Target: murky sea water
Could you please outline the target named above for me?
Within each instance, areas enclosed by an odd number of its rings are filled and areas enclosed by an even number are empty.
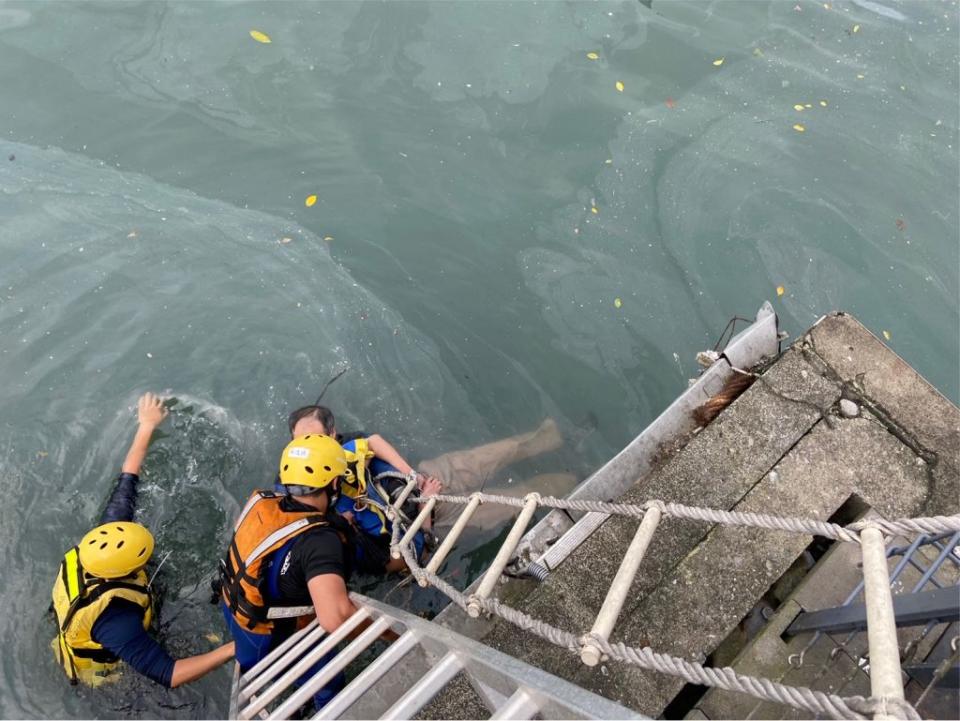
[[[59,557],[94,523],[132,435],[135,398],[148,389],[177,398],[146,464],[140,507],[168,559],[160,576],[167,589],[160,634],[180,655],[206,650],[223,629],[206,587],[232,516],[250,489],[270,481],[290,408],[311,401],[334,372],[350,369],[326,394],[342,427],[381,432],[414,461],[527,430],[551,415],[568,440],[562,449],[490,478],[490,488],[541,473],[568,472],[582,478],[632,438],[685,387],[697,351],[712,346],[731,315],[751,315],[768,298],[793,335],[833,308],[851,311],[954,401],[958,401],[958,13],[956,1],[624,2],[172,2],[0,2],[0,481],[1,717],[218,717],[226,714],[227,671],[171,693],[131,677],[105,692],[70,689],[53,662],[46,606]],[[448,568],[461,586],[482,561],[482,547]],[[474,547],[498,531],[478,531]],[[367,589],[383,596],[395,583]]]

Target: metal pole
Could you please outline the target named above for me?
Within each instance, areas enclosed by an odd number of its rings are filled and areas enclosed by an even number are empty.
[[[432,511],[437,501],[435,497],[430,497],[425,504],[416,518],[409,527],[400,542],[399,546],[404,546],[408,545],[427,518],[429,518]],[[399,550],[391,550],[391,556],[395,559],[401,558],[401,554]],[[392,523],[398,523],[397,513],[393,513]]]
[[[524,497],[524,506],[500,549],[472,599],[487,599],[493,590],[527,527],[537,507],[540,497],[538,493],[531,493]],[[480,605],[475,600],[471,600],[468,604],[467,611],[470,617],[478,618],[481,611]]]
[[[591,634],[603,639],[608,640],[624,604],[639,566],[646,552],[661,519],[660,508],[650,507],[645,513],[632,541],[625,554],[591,630]],[[588,639],[581,649],[581,661],[588,666],[596,666],[602,655],[599,649]]]
[[[871,695],[875,698],[904,699],[904,693],[897,635],[884,542],[880,529],[875,526],[866,526],[860,533],[867,625],[869,656],[869,672],[871,683]],[[896,718],[885,714],[875,714],[874,718]]]
[[[426,572],[435,574],[451,550],[474,513],[481,503],[480,494],[474,494],[439,547],[436,551],[426,567]],[[425,578],[417,581],[422,588],[429,585]]]

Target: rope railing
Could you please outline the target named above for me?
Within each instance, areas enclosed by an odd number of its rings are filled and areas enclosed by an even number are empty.
[[[943,533],[960,531],[960,515],[888,520],[860,521],[845,526],[808,518],[798,518],[758,513],[729,511],[650,499],[641,505],[543,496],[539,498],[538,506],[542,507],[580,512],[596,512],[641,519],[650,507],[657,507],[664,516],[726,525],[752,527],[818,536],[845,542],[859,543],[860,532],[866,525],[877,525],[887,536]],[[481,503],[492,503],[523,508],[525,498],[485,493],[475,493],[468,495],[440,494],[429,497],[441,502],[464,505],[470,502],[471,498],[478,497]]]
[[[420,516],[407,530],[401,543],[399,522],[392,523],[391,555],[403,558],[420,586],[432,585],[473,618],[483,612],[502,619],[557,646],[582,656],[585,663],[597,663],[600,654],[610,659],[681,678],[692,683],[748,694],[761,700],[777,702],[817,714],[846,719],[890,717],[919,720],[917,712],[908,702],[895,694],[867,698],[860,696],[844,697],[742,674],[729,667],[715,668],[643,647],[634,647],[621,643],[610,643],[609,636],[623,600],[613,603],[613,609],[605,607],[590,633],[578,635],[552,626],[488,596],[503,570],[503,558],[510,555],[537,507],[601,513],[642,519],[647,515],[654,515],[648,535],[653,536],[660,515],[732,526],[744,526],[819,536],[845,542],[861,544],[861,532],[869,529],[891,536],[960,531],[960,515],[891,520],[871,519],[843,526],[814,519],[720,510],[652,500],[641,505],[543,497],[533,492],[521,498],[479,492],[468,495],[439,494],[428,497],[434,503],[450,503],[467,506],[444,545],[448,551],[479,504],[494,503],[523,509],[476,593],[466,595],[435,574],[441,564],[431,562],[427,569],[420,566],[409,543],[419,526]],[[649,543],[650,537],[631,545],[621,567],[622,577],[614,595],[624,597],[622,586],[633,575]],[[394,520],[397,512],[391,507]]]

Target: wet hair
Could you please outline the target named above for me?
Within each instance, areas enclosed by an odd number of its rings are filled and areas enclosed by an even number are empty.
[[[328,433],[334,428],[335,422],[334,416],[332,412],[329,408],[317,405],[309,405],[294,410],[288,417],[288,423],[289,431],[292,437],[295,426],[300,420],[311,417],[315,418],[321,422]]]

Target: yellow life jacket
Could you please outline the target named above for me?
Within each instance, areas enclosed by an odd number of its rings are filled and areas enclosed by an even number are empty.
[[[153,619],[153,606],[146,574],[142,569],[122,579],[103,579],[86,574],[79,563],[78,548],[74,547],[65,554],[52,590],[53,608],[57,619],[58,634],[51,644],[60,663],[72,685],[81,682],[94,686],[101,685],[117,668],[120,660],[92,638],[93,627],[110,602],[116,599],[123,599],[136,604],[144,609],[143,621],[144,629],[148,629]]]
[[[274,623],[267,618],[268,610],[262,587],[263,563],[268,556],[294,537],[320,525],[329,526],[323,514],[315,511],[285,511],[280,508],[281,497],[269,491],[256,491],[250,498],[236,522],[233,536],[221,567],[221,592],[224,602],[238,624],[253,633],[266,634],[272,631]]]

